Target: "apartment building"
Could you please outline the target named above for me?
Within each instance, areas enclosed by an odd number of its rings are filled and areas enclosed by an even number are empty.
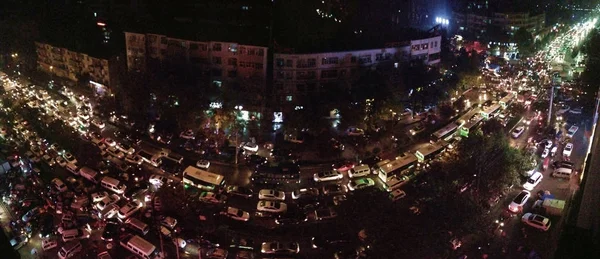
[[[39,69],[52,75],[70,80],[76,83],[83,79],[88,80],[89,85],[94,89],[97,94],[102,95],[110,93],[110,86],[115,84],[116,76],[115,66],[111,66],[112,62],[108,59],[94,57],[87,54],[69,50],[65,48],[57,47],[43,43],[35,42],[37,57],[37,62]]]
[[[428,65],[437,65],[440,61],[441,36],[400,42],[387,43],[386,48],[336,52],[297,54],[283,54],[275,53],[273,62],[274,90],[275,102],[281,106],[293,106],[302,104],[301,97],[310,92],[315,92],[331,83],[340,84],[350,87],[353,82],[359,78],[361,73],[366,70],[384,67],[398,68],[402,63],[415,62],[422,62]]]
[[[233,87],[240,90],[246,90],[251,93],[257,93],[262,96],[265,88],[267,71],[267,47],[245,45],[232,42],[223,42],[211,41],[207,42],[179,39],[157,34],[145,34],[126,32],[126,44],[127,63],[129,71],[144,71],[149,61],[154,60],[164,63],[186,64],[202,75],[206,75],[212,84],[222,87]],[[247,100],[246,104],[259,106],[262,100],[253,99]]]
[[[470,34],[477,39],[482,35],[486,33],[490,25],[500,28],[507,37],[513,35],[519,28],[526,28],[533,36],[538,34],[545,28],[545,13],[534,15],[530,13],[522,12],[507,13],[491,12],[454,12],[453,17],[456,30],[458,34]],[[500,41],[495,39],[487,39],[491,41]]]

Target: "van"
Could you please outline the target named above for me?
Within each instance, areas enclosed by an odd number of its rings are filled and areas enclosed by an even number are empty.
[[[555,170],[554,171],[552,174],[553,177],[570,179],[572,173],[572,169],[566,168],[559,168]]]
[[[368,165],[360,164],[362,165],[358,165],[348,171],[348,176],[351,178],[367,176],[371,173],[371,171]]]
[[[111,177],[105,176],[107,177],[102,178],[101,185],[103,187],[118,194],[122,194],[125,192],[126,188],[126,186],[125,185],[120,183],[120,181]]]
[[[142,205],[140,202],[132,201],[130,202],[129,202],[119,209],[118,214],[117,214],[119,219],[122,220],[124,220],[128,218],[140,209]]]
[[[78,167],[75,164],[71,163],[67,163],[67,165],[65,167],[66,170],[76,175],[79,175]]]
[[[147,234],[149,230],[149,226],[145,223],[135,218],[128,218],[125,222],[126,225],[130,228],[139,233],[143,235]]]
[[[556,154],[557,150],[557,146],[553,146],[555,147],[552,147],[550,154],[551,157],[554,157]]]
[[[97,184],[97,178],[98,172],[86,166],[85,166],[79,169],[79,175],[95,184]]]
[[[67,230],[64,230],[62,234],[62,239],[64,242],[68,242],[73,240],[85,238],[89,238],[90,234],[87,230],[81,229],[71,229]]]
[[[74,241],[67,243],[62,247],[58,253],[58,257],[61,259],[71,258],[81,251],[83,247],[82,248],[81,242],[77,241]]]

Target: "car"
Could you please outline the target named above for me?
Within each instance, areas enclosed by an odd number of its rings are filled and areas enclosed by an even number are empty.
[[[326,249],[349,245],[353,243],[351,236],[347,234],[343,233],[333,233],[329,234],[316,236],[311,238],[311,245],[313,249]]]
[[[370,187],[375,185],[375,181],[369,178],[360,178],[355,180],[354,180],[347,184],[350,191],[358,190]]]
[[[44,154],[44,152],[39,148],[41,147],[36,146],[32,146],[30,149],[30,150],[34,155],[39,156],[43,156]],[[38,139],[38,141],[35,141],[40,143],[44,141],[43,139]]]
[[[37,217],[40,213],[41,215],[42,211],[41,207],[36,207],[30,210],[21,217],[21,220],[26,223],[30,221],[31,219]]]
[[[186,131],[180,133],[180,138],[191,140],[189,139],[195,139],[195,132],[194,134],[193,130],[190,129]]]
[[[67,163],[70,163],[76,165],[78,161],[77,160],[70,152],[65,152],[63,156]]]
[[[293,191],[291,194],[292,198],[292,199],[296,200],[296,199],[313,197],[317,197],[319,194],[319,190],[316,188],[304,188]]]
[[[524,223],[532,227],[536,228],[540,230],[545,231],[549,230],[549,229],[551,225],[550,219],[541,215],[537,214],[530,213],[526,213],[522,216],[521,221]]]
[[[125,155],[122,151],[118,149],[114,146],[109,146],[106,150],[106,152],[112,156],[118,158],[118,159],[122,159],[126,156]]]
[[[405,197],[406,197],[406,193],[402,190],[401,189],[397,189],[390,192],[389,197],[392,201],[396,201],[401,199]]]
[[[106,150],[108,147],[104,142],[98,142],[97,144],[98,148],[102,151]]]
[[[555,161],[552,165],[553,168],[564,168],[573,169],[574,165],[574,163],[567,161]]]
[[[227,197],[225,195],[213,193],[214,192],[201,192],[199,196],[199,200],[202,202],[214,204],[224,203],[225,202]]]
[[[211,248],[205,253],[205,257],[202,258],[213,259],[226,259],[228,255],[228,251],[224,249],[220,248]]]
[[[258,202],[257,207],[257,211],[265,212],[278,213],[282,213],[286,211],[287,209],[287,204],[277,201],[268,201],[262,200]]]
[[[242,148],[247,151],[254,152],[258,152],[259,147],[258,144],[250,142],[249,142],[242,144]]]
[[[153,206],[154,210],[157,210],[155,211],[160,212],[162,208],[162,203],[160,197],[156,196],[153,201]]]
[[[253,190],[246,187],[232,185],[225,187],[225,192],[230,195],[238,196],[246,198],[251,198],[253,194]]]
[[[323,195],[337,195],[344,194],[348,192],[348,187],[347,189],[346,185],[338,184],[329,184],[322,187],[322,191]]]
[[[105,226],[101,236],[101,239],[108,242],[112,241],[116,238],[118,237],[120,229],[120,225],[118,221],[115,219],[109,219],[107,220],[106,221]]]
[[[46,163],[49,165],[47,166],[53,167],[56,163],[54,159],[50,156],[46,154],[47,155],[42,156],[42,160]]]
[[[545,149],[550,149],[552,147],[553,143],[551,140],[545,140],[540,143],[543,144]]]
[[[138,155],[133,155],[129,154],[125,156],[125,161],[129,163],[137,165],[141,165],[143,163],[143,159],[142,157]]]
[[[100,134],[97,132],[90,132],[89,135],[91,139],[92,143],[97,144],[104,141],[104,139],[101,134]]]
[[[125,143],[118,143],[115,147],[119,150],[126,154],[133,155],[135,152],[135,148]]]
[[[97,119],[92,119],[91,123],[95,126],[99,128],[100,129],[106,128],[105,127],[105,123]]]
[[[409,133],[413,136],[414,136],[419,133],[423,131],[424,129],[425,131],[425,127],[422,125],[420,124],[418,125],[413,128],[409,130]]]
[[[199,168],[208,169],[210,166],[210,161],[206,160],[200,160],[196,162],[196,166]]]
[[[512,132],[512,134],[511,132],[513,138],[515,138],[515,139],[520,137],[523,133],[525,131],[525,127],[523,126],[519,126],[515,128]]]
[[[40,162],[40,158],[34,154],[32,153],[34,152],[28,151],[25,154],[25,155],[29,160],[30,161],[33,163],[38,163]]]
[[[95,205],[98,210],[101,211],[113,204],[117,203],[120,199],[120,197],[119,196],[115,194],[111,194],[110,196],[104,198]]]
[[[148,180],[151,184],[159,187],[163,185],[165,182],[165,177],[160,175],[159,175],[154,174],[150,176]]]
[[[109,194],[105,191],[99,191],[101,192],[96,192],[91,194],[92,202],[95,203],[99,202],[100,201],[109,196]]]
[[[325,207],[327,208],[321,208],[314,211],[314,215],[316,220],[320,221],[323,220],[332,219],[336,217],[338,215],[334,208],[330,207]]]
[[[54,143],[50,145],[50,149],[55,150],[53,151],[58,151],[60,150],[60,146],[56,143]]]
[[[278,215],[275,219],[275,223],[278,225],[282,226],[286,226],[302,224],[303,222],[307,222],[308,220],[307,214],[296,206],[291,206],[287,208],[286,212]]]
[[[141,208],[143,204],[140,202],[134,200],[127,203],[122,207],[119,209],[118,214],[117,214],[119,218],[123,220],[127,218],[137,212]]]
[[[112,147],[116,146],[116,143],[112,138],[108,137],[104,139],[104,143],[108,146]]]
[[[342,179],[343,178],[343,174],[339,171],[335,170],[331,170],[327,171],[323,171],[314,174],[313,178],[315,182],[333,181],[337,181]]]
[[[563,151],[563,156],[570,157],[571,154],[573,149],[573,144],[571,143],[567,143],[564,148]]]
[[[344,171],[346,171],[352,168],[354,168],[355,164],[353,162],[349,161],[347,161],[338,163],[332,165],[333,169],[334,169],[341,172]]]
[[[51,180],[51,182],[54,188],[60,192],[64,192],[68,190],[67,186],[63,183],[63,181],[57,178],[55,178]]]
[[[543,178],[543,174],[540,172],[535,172],[532,176],[528,178],[526,182],[524,183],[523,188],[530,191],[534,189],[542,180]]]
[[[546,148],[545,148],[542,153],[541,156],[541,158],[544,158],[548,157],[549,153],[550,153],[550,149]]]
[[[58,243],[56,240],[50,239],[44,239],[42,242],[42,249],[43,251],[47,251],[57,247]]]
[[[530,192],[526,190],[522,190],[512,201],[509,205],[508,207],[509,211],[510,211],[514,213],[521,211],[524,205],[528,200],[531,196]]]
[[[285,192],[277,190],[269,189],[263,189],[259,191],[259,199],[264,200],[277,200],[281,201],[285,200]]]
[[[240,221],[248,221],[250,218],[250,214],[247,212],[237,208],[233,207],[227,207],[227,209],[226,210],[221,212],[221,215],[223,215],[235,220]]]
[[[273,242],[263,242],[261,245],[261,253],[268,254],[283,254],[281,253],[290,254],[295,254],[299,253],[300,249],[300,247],[298,243],[294,242],[282,243],[284,242],[271,241]]]

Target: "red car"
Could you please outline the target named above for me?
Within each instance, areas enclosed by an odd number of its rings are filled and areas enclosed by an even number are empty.
[[[338,163],[332,165],[333,169],[340,171],[346,171],[352,168],[354,168],[355,164],[354,162],[347,161]]]

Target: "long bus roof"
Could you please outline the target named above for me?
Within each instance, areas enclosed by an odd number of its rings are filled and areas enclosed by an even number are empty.
[[[193,166],[189,166],[183,171],[184,178],[187,174],[188,175],[194,178],[200,179],[204,181],[212,184],[219,185],[223,182],[224,178],[224,176],[219,174],[212,173],[195,167]]]
[[[409,166],[417,162],[417,158],[414,154],[410,153],[400,156],[390,162],[386,164],[381,166],[380,169],[381,170],[386,174],[388,174],[399,169],[404,167]]]

